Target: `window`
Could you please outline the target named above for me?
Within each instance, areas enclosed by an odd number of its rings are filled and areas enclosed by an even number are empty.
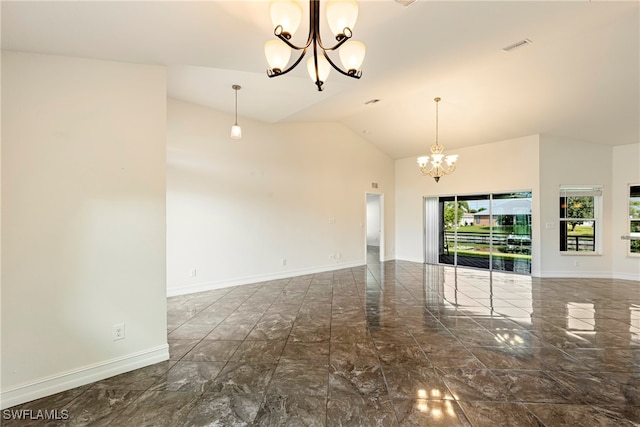
[[[632,240],[629,241],[629,254],[640,256],[640,185],[629,185],[629,234]]]
[[[560,186],[560,251],[570,253],[600,253],[601,244],[600,215],[602,208],[602,186]]]

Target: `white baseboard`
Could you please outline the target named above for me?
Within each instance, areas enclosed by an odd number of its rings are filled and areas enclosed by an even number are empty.
[[[167,296],[170,297],[224,288],[234,286],[250,284],[273,280],[283,279],[292,277],[325,272],[329,271],[356,267],[364,265],[364,261],[354,261],[352,262],[338,263],[315,267],[296,270],[289,270],[281,272],[247,276],[199,283],[191,285],[167,289]]]
[[[613,277],[614,279],[627,280],[635,281],[639,283],[640,285],[640,272],[635,274],[629,273],[618,273],[614,272]]]
[[[163,361],[170,359],[168,344],[159,346],[91,365],[60,374],[55,375],[5,390],[0,393],[0,409],[4,409],[81,386]]]
[[[566,278],[587,279],[591,278],[598,279],[612,279],[612,274],[608,271],[605,272],[601,271],[543,271],[540,276],[535,277],[548,278]]]

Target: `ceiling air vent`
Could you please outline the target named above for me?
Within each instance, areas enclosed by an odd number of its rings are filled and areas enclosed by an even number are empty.
[[[532,43],[532,41],[528,39],[524,39],[519,41],[508,46],[502,48],[503,51],[508,52],[515,50],[524,46]]]
[[[395,0],[395,2],[405,7],[407,7],[416,1],[414,0]]]

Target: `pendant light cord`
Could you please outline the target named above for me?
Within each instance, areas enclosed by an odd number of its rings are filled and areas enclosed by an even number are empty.
[[[238,106],[237,99],[238,91],[239,90],[235,89],[235,125],[237,125],[237,116]]]
[[[234,84],[233,86],[232,84],[232,89],[234,89],[235,93],[235,125],[238,125],[237,121],[238,111],[238,101],[237,103],[238,92],[241,88],[241,86],[236,84]]]
[[[436,103],[436,125],[435,127],[436,131],[436,135],[435,144],[438,145],[438,105],[441,98],[437,97],[434,99]]]

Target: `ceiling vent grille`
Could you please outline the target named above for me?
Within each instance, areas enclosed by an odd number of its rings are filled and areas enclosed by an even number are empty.
[[[519,41],[508,46],[502,48],[503,51],[508,52],[509,52],[527,45],[532,43],[532,41],[528,39],[524,39]]]

